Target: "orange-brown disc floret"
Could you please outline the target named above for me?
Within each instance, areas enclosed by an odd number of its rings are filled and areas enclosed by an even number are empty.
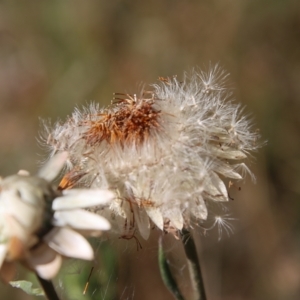
[[[124,99],[117,98],[112,109],[109,110],[98,115],[99,119],[86,121],[85,125],[89,125],[88,130],[84,133],[83,138],[85,139],[87,144],[91,146],[98,145],[104,141],[111,145],[118,143],[122,146],[131,144],[140,145],[149,138],[153,130],[159,130],[159,120],[161,112],[155,108],[155,100],[151,99],[137,99],[134,97],[129,96],[128,98]]]
[[[61,180],[58,187],[58,190],[62,191],[63,190],[72,189],[78,182],[83,176],[87,174],[87,172],[79,171],[81,170],[77,167],[74,167],[71,171],[65,174]]]

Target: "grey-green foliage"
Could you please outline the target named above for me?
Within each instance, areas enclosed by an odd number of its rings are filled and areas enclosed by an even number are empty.
[[[24,280],[20,280],[18,281],[13,281],[9,282],[11,286],[22,289],[25,292],[30,295],[39,296],[44,296],[44,293],[42,289],[40,288],[35,288],[33,287],[33,283],[29,281]]]

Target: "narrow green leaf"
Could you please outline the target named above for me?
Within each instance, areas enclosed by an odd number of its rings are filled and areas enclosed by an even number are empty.
[[[159,267],[162,279],[165,285],[170,291],[177,300],[184,300],[183,296],[182,295],[172,274],[163,249],[162,242],[162,238],[159,239],[158,253],[158,257]]]
[[[195,243],[193,238],[191,234],[187,229],[183,228],[180,234],[186,256],[190,274],[193,288],[194,288],[195,294],[195,299],[200,300],[207,300],[206,295],[200,265],[199,260],[197,255],[197,251]]]

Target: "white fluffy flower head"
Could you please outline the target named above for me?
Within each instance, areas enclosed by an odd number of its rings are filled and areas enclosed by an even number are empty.
[[[28,172],[22,171],[15,175],[10,176],[0,180],[0,278],[8,282],[15,276],[15,262],[19,261],[45,279],[50,279],[56,275],[61,265],[62,256],[90,260],[94,257],[93,249],[87,241],[81,234],[90,235],[99,235],[102,231],[110,229],[110,223],[102,217],[82,209],[90,206],[105,205],[115,197],[111,191],[97,189],[91,190],[79,190],[61,191],[51,185],[51,181],[57,176],[64,164],[67,157],[66,152],[62,152],[50,160],[36,176],[30,176]]]
[[[52,128],[45,126],[47,134],[47,143],[52,154],[67,150],[70,154],[67,171],[62,184],[65,188],[77,186],[108,188],[115,191],[116,197],[107,208],[93,208],[100,214],[109,218],[116,231],[124,237],[134,233],[136,228],[144,238],[148,237],[153,224],[159,229],[169,232],[175,232],[190,225],[193,218],[199,221],[207,219],[209,203],[227,202],[230,198],[223,179],[241,180],[246,172],[251,173],[244,161],[250,152],[257,149],[259,133],[253,129],[248,119],[242,115],[242,109],[229,99],[229,93],[223,85],[226,74],[216,66],[208,73],[194,71],[181,81],[176,78],[160,78],[159,82],[144,89],[139,94],[117,94],[111,107],[102,109],[95,103],[81,111],[77,109],[64,123],[58,123]]]

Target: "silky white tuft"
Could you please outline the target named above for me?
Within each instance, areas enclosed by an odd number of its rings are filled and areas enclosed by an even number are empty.
[[[139,94],[116,94],[113,104],[108,108],[100,108],[98,104],[93,104],[81,110],[77,109],[64,123],[58,123],[52,128],[45,124],[46,138],[51,154],[63,151],[69,151],[68,168],[61,183],[62,188],[71,188],[75,186],[94,187],[114,190],[116,197],[109,207],[93,207],[95,211],[109,219],[115,231],[126,237],[133,235],[137,228],[142,236],[147,239],[153,226],[168,232],[176,232],[184,227],[190,226],[192,218],[198,221],[206,219],[209,212],[207,202],[225,202],[230,200],[224,179],[241,180],[247,172],[254,176],[244,162],[250,153],[259,147],[259,134],[257,130],[253,130],[251,122],[243,114],[243,109],[230,100],[230,95],[224,84],[227,74],[216,66],[208,73],[195,71],[185,75],[182,81],[175,78],[159,78],[159,82],[144,89]]]

